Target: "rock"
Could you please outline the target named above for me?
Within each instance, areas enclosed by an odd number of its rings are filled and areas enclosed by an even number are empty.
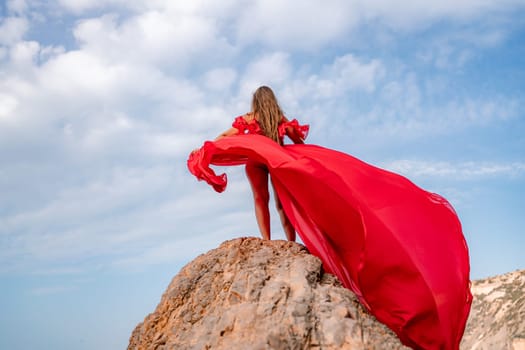
[[[469,318],[461,345],[462,350],[489,350],[493,349],[504,350],[525,350],[525,269],[473,282],[472,287],[473,301]]]
[[[176,349],[320,349],[406,349],[389,329],[378,322],[361,307],[353,293],[342,287],[335,277],[323,272],[320,260],[312,255],[300,244],[284,241],[267,241],[256,238],[241,238],[224,242],[220,247],[198,257],[182,269],[169,285],[155,311],[136,327],[131,336],[128,349],[138,350],[153,349],[159,350]]]

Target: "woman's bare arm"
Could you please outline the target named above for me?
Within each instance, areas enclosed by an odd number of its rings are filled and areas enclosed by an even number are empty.
[[[304,144],[304,141],[298,133],[297,130],[291,127],[287,127],[289,128],[286,128],[286,135],[291,139],[294,144]]]
[[[214,141],[216,141],[224,137],[231,136],[237,134],[238,134],[239,130],[237,128],[231,127],[217,136]]]
[[[237,134],[239,130],[233,127],[231,127],[216,137],[214,141],[216,141],[224,137],[225,137]],[[196,152],[200,149],[198,148],[197,148],[193,150],[192,153]]]
[[[304,144],[304,140],[294,127],[286,127],[286,135],[291,139],[294,144]],[[283,122],[287,122],[289,121],[284,115],[283,118]]]

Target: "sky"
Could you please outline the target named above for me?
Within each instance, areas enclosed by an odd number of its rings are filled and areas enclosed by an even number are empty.
[[[383,0],[266,0],[180,1],[158,0],[10,0],[0,2],[0,312],[0,349],[125,349],[133,327],[155,308],[169,282],[186,263],[224,241],[243,236],[258,236],[249,186],[241,167],[224,168],[230,178],[227,190],[219,195],[185,170],[188,152],[230,127],[233,119],[249,110],[252,92],[261,84],[272,86],[286,115],[311,125],[308,142],[349,153],[367,162],[401,174],[425,189],[444,195],[457,210],[470,250],[472,280],[525,268],[525,107],[525,0],[401,0],[396,2]],[[285,238],[272,207],[273,238]]]

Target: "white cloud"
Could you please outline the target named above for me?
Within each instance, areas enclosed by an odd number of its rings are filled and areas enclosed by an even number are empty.
[[[21,17],[8,17],[4,18],[0,18],[0,45],[11,45],[21,40],[26,33],[29,28],[29,23],[25,18]]]
[[[414,1],[408,0],[392,2],[387,0],[373,0],[365,2],[353,1],[355,5],[360,4],[361,13],[363,18],[380,22],[386,23],[392,28],[405,30],[412,29],[422,26],[428,26],[434,22],[443,19],[455,20],[460,22],[471,20],[477,17],[486,16],[490,16],[500,12],[511,11],[516,8],[523,7],[523,2],[519,0],[509,0],[496,2],[489,0],[478,1],[478,0],[441,1],[433,0],[431,1],[419,0]]]
[[[460,70],[469,62],[477,58],[477,52],[481,49],[492,49],[504,43],[509,33],[501,25],[498,21],[492,22],[493,21],[485,22],[470,26],[458,28],[452,32],[441,33],[419,47],[416,55],[424,64],[433,63],[438,69],[456,70]]]
[[[455,1],[393,1],[383,0],[361,1],[308,1],[307,3],[299,1],[260,1],[252,1],[247,7],[237,6],[244,9],[238,14],[237,27],[237,38],[242,45],[248,46],[252,43],[261,43],[276,49],[295,49],[314,50],[327,45],[343,45],[358,41],[354,29],[361,27],[372,26],[380,29],[385,27],[395,32],[415,31],[423,27],[427,28],[442,20],[448,20],[461,23],[483,18],[491,18],[524,7],[523,0],[510,0],[501,2],[469,0]]]
[[[386,169],[403,174],[409,177],[445,177],[451,180],[476,180],[486,178],[516,177],[525,175],[525,163],[521,162],[500,163],[496,162],[473,162],[455,163],[440,161],[432,162],[428,161],[406,160],[397,160],[383,165]]]
[[[356,23],[357,12],[352,11],[352,7],[348,6],[346,1],[323,1],[319,0],[304,2],[271,0],[273,1],[254,1],[244,8],[239,17],[237,28],[237,34],[239,41],[248,46],[253,41],[260,41],[271,46],[282,48],[296,48],[315,49],[331,41],[343,38],[343,34]]]
[[[312,75],[307,79],[306,84],[310,89],[309,94],[319,98],[336,98],[344,95],[348,92],[354,90],[362,90],[370,93],[374,91],[379,80],[383,77],[385,69],[382,63],[377,59],[370,60],[369,62],[365,62],[351,54],[347,54],[336,58],[332,64],[324,67],[319,75]],[[304,85],[299,80],[298,85]]]
[[[250,96],[259,85],[267,85],[278,86],[286,84],[289,80],[293,70],[289,60],[289,55],[283,52],[276,52],[262,57],[258,57],[247,66],[246,70],[242,76],[240,84],[240,92],[246,96]]]
[[[204,86],[210,90],[221,91],[228,91],[237,78],[237,73],[234,69],[230,68],[215,68],[205,73],[204,78]]]
[[[65,52],[61,47],[42,47],[36,42],[19,42],[12,47],[4,79],[0,84],[0,97],[2,104],[0,111],[0,122],[25,132],[33,130],[32,141],[49,142],[44,138],[55,134],[55,142],[63,142],[63,146],[74,152],[94,152],[111,154],[113,150],[120,149],[131,139],[138,140],[127,148],[135,153],[142,143],[141,153],[167,154],[161,147],[168,144],[165,137],[161,144],[162,135],[166,134],[166,127],[179,127],[179,133],[170,133],[177,141],[176,145],[172,142],[172,155],[191,149],[189,143],[195,143],[195,138],[188,139],[183,132],[194,127],[192,115],[207,117],[200,112],[203,108],[213,110],[202,103],[202,88],[190,81],[171,78],[154,66],[121,62],[108,62],[103,54],[82,49]],[[0,128],[2,142],[12,142],[9,146],[23,145],[23,140],[12,133],[13,129]],[[147,117],[156,123],[144,123],[141,119]],[[196,130],[209,127],[201,124]],[[183,108],[186,115],[179,115]],[[45,61],[40,60],[41,56],[46,56]],[[137,110],[144,111],[137,115]]]
[[[6,268],[13,264],[9,263],[10,258],[28,254],[38,261],[51,262],[64,259],[78,262],[89,256],[103,256],[112,251],[117,254],[127,248],[119,246],[119,237],[125,236],[128,242],[150,233],[152,240],[159,228],[159,221],[146,219],[152,214],[167,204],[177,203],[177,190],[168,190],[173,198],[166,198],[160,194],[176,183],[170,168],[139,169],[117,169],[112,172],[103,171],[101,178],[97,179],[91,173],[90,182],[71,188],[63,189],[42,207],[15,214],[4,219],[3,237],[10,243],[2,253],[1,259]],[[181,215],[175,209],[172,215]],[[154,201],[155,196],[158,202]]]
[[[215,232],[196,235],[188,235],[189,237],[180,234],[179,239],[159,245],[148,247],[135,254],[118,259],[111,263],[111,266],[118,269],[132,269],[143,268],[149,265],[165,264],[175,262],[186,262],[191,260],[195,257],[217,247],[221,243],[226,240],[234,238],[231,234],[238,233],[240,237],[241,233],[232,224],[222,227],[218,227]],[[250,211],[250,220],[253,214]]]
[[[28,7],[27,2],[26,0],[7,0],[7,7],[8,13],[13,14],[19,15],[24,14]]]
[[[38,269],[41,274],[47,264],[54,271],[56,265],[66,263],[76,269],[89,269],[101,267],[83,265],[86,259],[97,258],[101,265],[112,265],[114,261],[133,261],[132,256],[141,257],[141,264],[153,264],[158,262],[160,251],[165,251],[164,247],[186,247],[184,237],[193,237],[192,241],[198,242],[209,235],[217,240],[209,243],[210,249],[232,234],[246,232],[246,227],[255,226],[254,217],[244,215],[226,220],[202,220],[203,213],[210,217],[221,218],[223,213],[230,213],[243,207],[251,213],[249,188],[241,168],[229,169],[229,184],[228,191],[220,195],[216,193],[205,183],[199,183],[185,170],[185,162],[178,158],[173,166],[100,169],[91,169],[86,182],[69,187],[64,186],[40,206],[17,211],[3,217],[0,232],[3,248],[0,252],[1,272]],[[173,261],[190,258],[185,249],[184,253],[172,254],[168,257]],[[22,259],[23,256],[31,256],[30,260]],[[205,249],[196,245],[200,253]]]
[[[522,105],[520,100],[506,95],[496,94],[486,97],[480,97],[472,95],[455,94],[452,90],[451,82],[431,79],[427,81],[424,77],[409,71],[397,77],[395,75],[385,78],[379,89],[377,98],[369,110],[362,112],[358,111],[350,112],[352,118],[349,122],[356,130],[360,130],[364,135],[388,142],[392,142],[392,137],[408,140],[438,135],[455,133],[473,127],[484,127],[501,123],[507,123],[519,117]]]
[[[55,219],[62,217],[66,218],[70,221],[86,221],[111,209],[116,209],[140,200],[146,195],[155,191],[169,183],[169,169],[113,169],[103,174],[110,178],[97,180],[71,189],[66,188],[56,194],[56,198],[47,204],[45,208],[16,216],[7,221],[9,225],[29,227],[43,227],[54,224]]]
[[[288,56],[282,53],[276,53],[257,60],[250,65],[242,78],[241,91],[245,91],[245,101],[249,99],[253,89],[261,84],[268,84],[276,89],[278,96],[283,103],[297,111],[301,111],[314,105],[322,107],[325,102],[344,98],[354,92],[363,92],[369,94],[373,93],[383,79],[385,72],[385,67],[379,59],[365,60],[350,54],[344,54],[340,56],[335,56],[332,61],[317,69],[310,67],[296,67],[291,64]],[[318,118],[324,118],[322,114]]]
[[[162,40],[163,35],[171,33],[175,26],[184,29],[188,37],[198,33],[211,23],[218,28],[221,33],[227,35],[238,44],[243,47],[258,43],[279,50],[300,49],[310,51],[332,44],[344,45],[355,41],[353,29],[363,26],[386,27],[395,31],[418,30],[421,26],[428,27],[442,20],[452,20],[460,23],[485,18],[492,19],[496,16],[524,7],[522,0],[489,1],[462,0],[458,1],[403,1],[393,2],[382,0],[363,1],[359,0],[348,1],[340,0],[323,1],[319,0],[305,2],[291,1],[260,0],[249,2],[238,0],[232,0],[217,2],[209,0],[181,1],[155,0],[146,2],[137,0],[57,0],[58,11],[63,10],[69,11],[79,16],[95,13],[125,11],[138,16],[144,21],[137,26],[150,26],[146,21],[158,21],[158,30],[155,36]],[[23,9],[27,7],[23,0],[11,0],[12,8]],[[161,14],[169,17],[172,22],[167,22],[154,14]],[[194,23],[182,23],[188,18]],[[140,43],[140,36],[136,36],[136,43]],[[150,28],[148,32],[154,34],[155,30]],[[179,36],[178,40],[184,40],[184,36]]]
[[[40,72],[40,81],[46,92],[50,92],[58,94],[64,98],[70,98],[76,96],[101,98],[108,95],[115,87],[122,73],[122,67],[116,66],[112,66],[105,64],[102,57],[83,51],[69,51],[54,58],[41,67]]]
[[[177,157],[175,156],[183,157],[188,154],[188,150],[192,147],[196,147],[202,143],[203,137],[196,134],[191,135],[178,133],[172,132],[174,133],[161,133],[149,135],[145,137],[142,146],[146,152],[150,153],[155,156]]]
[[[345,130],[344,126],[350,115],[354,114],[349,107],[352,96],[363,94],[369,96],[373,96],[383,83],[386,69],[382,61],[378,59],[364,59],[349,53],[333,57],[333,62],[328,62],[319,68],[307,67],[293,67],[296,69],[290,69],[289,78],[276,86],[277,94],[288,116],[299,118],[304,124],[310,120],[315,123],[315,127],[312,131],[312,136],[321,130],[327,135],[332,133],[332,129]]]
[[[17,43],[11,48],[10,53],[11,62],[15,69],[17,69],[18,73],[27,74],[33,70],[33,66],[37,57],[37,55],[40,49],[40,45],[34,41],[22,41]],[[24,70],[29,71],[24,73]]]
[[[5,94],[0,93],[0,120],[14,117],[13,111],[15,110],[18,104],[18,100],[11,95]]]
[[[58,294],[64,293],[76,289],[75,287],[71,286],[64,286],[58,285],[56,286],[47,286],[34,288],[31,290],[31,294],[37,296],[42,296]]]
[[[165,12],[149,11],[122,20],[113,15],[107,15],[80,21],[74,30],[74,34],[83,49],[113,62],[130,62],[154,64],[169,67],[169,69],[178,72],[183,72],[191,64],[205,61],[219,63],[228,57],[231,47],[221,34],[215,24],[214,20],[200,16],[173,14]],[[209,56],[209,52],[220,52],[220,55]]]
[[[133,8],[137,7],[140,1],[127,0],[58,0],[58,2],[63,8],[76,14],[81,14],[84,12],[91,10],[109,8],[114,7],[129,8]]]

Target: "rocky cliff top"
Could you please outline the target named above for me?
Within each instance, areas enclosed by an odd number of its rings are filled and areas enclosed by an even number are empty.
[[[136,327],[131,336],[128,349],[295,349],[405,349],[394,334],[365,311],[351,292],[341,286],[334,276],[323,272],[320,260],[313,256],[300,244],[284,241],[266,241],[256,238],[240,238],[223,243],[220,247],[200,256],[183,268],[170,284],[155,311]]]
[[[131,336],[128,349],[138,350],[197,349],[360,349],[405,349],[393,333],[363,309],[352,292],[342,287],[335,277],[323,272],[320,260],[313,256],[300,244],[284,241],[266,241],[256,238],[240,238],[224,242],[220,247],[198,257],[182,269],[172,280],[155,311],[136,327]],[[525,350],[525,270],[472,282],[472,291],[474,298],[470,315],[461,345],[461,350]]]

